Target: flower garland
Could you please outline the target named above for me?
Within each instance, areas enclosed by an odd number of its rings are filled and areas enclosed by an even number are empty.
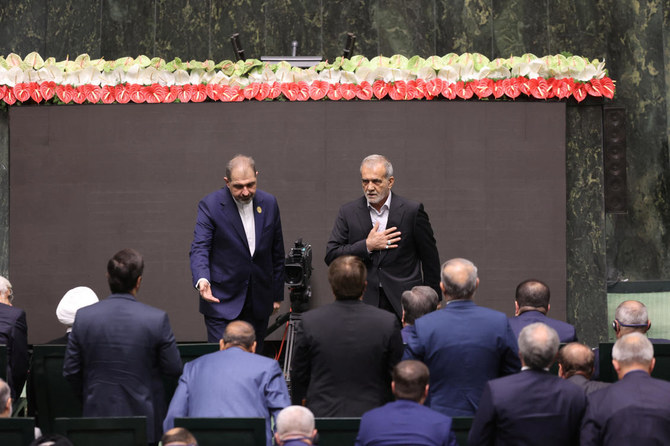
[[[583,100],[588,96],[612,98],[615,91],[614,82],[607,75],[603,62],[575,56],[556,55],[539,58],[531,54],[491,61],[481,54],[449,54],[443,57],[433,56],[426,59],[416,56],[409,59],[399,55],[389,58],[381,56],[369,60],[360,55],[349,59],[337,58],[334,63],[323,62],[307,69],[296,68],[285,62],[270,64],[253,59],[236,62],[191,61],[183,63],[179,58],[167,63],[162,59],[140,56],[135,59],[128,57],[114,61],[92,60],[85,54],[71,60],[57,62],[52,57],[45,61],[36,53],[31,53],[24,59],[15,54],[0,58],[0,100],[9,105],[28,102],[83,103],[157,103],[217,101],[236,102],[247,100],[283,100],[296,101],[319,100],[368,100],[389,98],[393,100],[437,99],[515,99],[520,97],[544,100],[553,98]]]

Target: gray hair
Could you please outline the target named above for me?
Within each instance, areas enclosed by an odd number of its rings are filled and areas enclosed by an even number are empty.
[[[307,408],[302,406],[294,405],[285,408],[279,412],[275,421],[276,425],[276,431],[280,439],[283,440],[287,437],[302,436],[311,437],[315,427],[315,422],[313,413]]]
[[[444,287],[444,293],[452,299],[471,299],[475,292],[477,285],[477,267],[469,260],[461,258],[456,258],[447,261],[442,265],[441,274],[441,281]]]
[[[426,314],[436,310],[437,306],[439,303],[439,297],[436,291],[430,287],[426,286],[416,286],[409,290],[404,291],[401,296],[401,305],[404,311],[404,322],[407,324],[413,324],[416,319]]]
[[[250,167],[255,175],[256,171],[255,162],[253,158],[245,155],[237,154],[227,163],[226,167],[226,171],[225,175],[230,181],[231,177],[232,170],[239,166]]]
[[[12,286],[8,279],[2,276],[0,276],[0,294],[3,294],[8,291],[12,289]]]
[[[557,354],[560,342],[557,332],[552,328],[545,324],[539,322],[528,325],[522,329],[518,337],[519,353],[524,364],[532,369],[544,369],[549,367],[553,362]]]
[[[615,317],[621,324],[628,325],[646,325],[648,322],[648,314],[646,306],[641,302],[633,300],[629,300],[621,303],[617,308],[615,313]]]
[[[9,386],[4,380],[0,379],[0,411],[4,410],[11,395]]]
[[[638,332],[634,332],[623,336],[615,342],[612,352],[612,359],[616,360],[622,365],[626,366],[634,364],[649,366],[654,356],[654,352],[652,342],[643,334]]]
[[[364,165],[375,164],[382,164],[385,169],[385,178],[387,179],[393,176],[393,167],[390,161],[382,155],[374,154],[366,157],[361,163],[361,171]]]

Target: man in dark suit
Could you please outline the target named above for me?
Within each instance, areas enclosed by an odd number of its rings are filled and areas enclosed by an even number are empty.
[[[11,283],[5,278],[0,275],[0,344],[7,345],[7,369],[6,371],[7,381],[11,389],[11,397],[15,402],[20,395],[26,380],[29,363],[28,347],[27,342],[27,329],[26,314],[24,310],[12,306],[14,296]]]
[[[141,284],[144,264],[141,254],[132,249],[124,249],[115,254],[107,266],[108,281],[112,294],[102,301],[78,310],[65,352],[63,374],[83,400],[83,417],[147,416],[147,438],[150,443],[157,443],[163,433],[161,424],[166,412],[165,391],[161,375],[177,377],[181,371],[181,360],[167,314],[163,311],[137,301],[136,296]]]
[[[271,416],[276,417],[279,411],[290,404],[290,400],[284,376],[276,360],[255,354],[257,344],[253,327],[245,321],[233,321],[226,327],[223,337],[219,342],[220,351],[206,355],[187,363],[169,407],[163,426],[166,431],[174,427],[174,419],[178,417],[242,417],[263,417],[266,421],[267,445],[271,446]]]
[[[649,376],[655,365],[653,345],[643,333],[632,333],[617,339],[612,352],[612,363],[617,373],[619,380],[605,389],[594,392],[588,396],[586,413],[583,420],[580,439],[582,446],[619,444],[624,445],[670,445],[670,382],[653,378]]]
[[[475,305],[473,298],[479,282],[476,265],[465,259],[451,259],[442,266],[441,290],[446,301],[445,307],[417,319],[407,343],[404,359],[415,359],[423,361],[430,369],[430,389],[428,406],[448,416],[473,416],[477,408],[480,397],[487,380],[518,372],[520,365],[516,341],[507,318],[503,313]]]
[[[364,302],[396,313],[397,317],[401,317],[401,293],[417,285],[429,285],[439,293],[439,258],[435,240],[428,216],[420,203],[403,198],[390,192],[394,182],[392,164],[382,155],[369,155],[360,166],[364,196],[341,207],[328,242],[325,260],[328,265],[336,258],[343,255],[355,255],[363,260],[367,268],[367,287],[363,298]]]
[[[577,341],[576,332],[574,326],[562,321],[550,318],[547,315],[550,309],[550,289],[546,284],[538,280],[531,279],[523,282],[518,285],[516,289],[515,302],[515,317],[510,318],[510,324],[517,338],[523,328],[531,323],[541,322],[553,328],[559,335],[560,342],[565,343]]]
[[[558,358],[559,368],[559,376],[583,388],[587,395],[595,391],[609,386],[609,383],[591,380],[594,369],[594,360],[595,356],[592,350],[586,345],[575,342],[566,345],[560,349]]]
[[[284,295],[284,248],[279,209],[275,197],[257,189],[257,173],[252,157],[237,155],[227,165],[225,179],[227,186],[208,195],[200,201],[190,256],[193,283],[200,293],[200,311],[204,316],[209,342],[217,342],[221,339],[226,326],[230,321],[239,319],[250,323],[254,326],[259,354],[262,350],[269,317],[273,311],[278,309]]]
[[[356,441],[356,446],[383,446],[402,445],[425,446],[457,446],[456,437],[451,428],[451,418],[425,407],[424,403],[428,393],[429,370],[421,361],[407,360],[399,363],[394,367],[392,377],[392,392],[397,400],[383,406],[366,412],[361,419],[360,427]]]
[[[439,296],[433,289],[427,286],[416,286],[409,290],[404,291],[401,296],[402,316],[401,320],[403,326],[401,333],[404,343],[407,343],[415,320],[424,315],[436,310],[439,304]]]
[[[275,444],[281,446],[299,446],[312,445],[317,432],[315,428],[315,421],[314,416],[310,410],[302,406],[293,405],[285,408],[277,415],[276,423]]]
[[[301,327],[298,331],[291,373],[294,404],[301,404],[306,398],[306,406],[318,417],[359,417],[366,411],[384,404],[391,400],[390,383],[391,368],[401,359],[403,348],[398,320],[393,314],[365,304],[361,300],[365,287],[366,268],[361,260],[354,256],[343,256],[334,260],[329,267],[328,278],[336,300],[332,303],[303,313]]]

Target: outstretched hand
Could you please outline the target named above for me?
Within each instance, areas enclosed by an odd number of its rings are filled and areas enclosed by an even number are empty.
[[[386,230],[378,232],[379,226],[379,222],[376,222],[369,234],[366,240],[366,244],[368,251],[392,249],[398,247],[398,243],[401,239],[401,232],[397,231],[397,227],[387,228]]]
[[[201,280],[199,287],[200,296],[206,301],[216,303],[220,302],[219,298],[214,297],[211,290],[211,286],[209,282],[205,280]]]

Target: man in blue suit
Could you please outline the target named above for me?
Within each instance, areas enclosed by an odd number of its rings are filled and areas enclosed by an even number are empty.
[[[187,363],[169,407],[163,426],[166,431],[174,426],[174,419],[178,417],[261,417],[266,419],[267,445],[271,445],[270,415],[276,418],[279,411],[290,404],[290,399],[282,371],[275,360],[255,354],[256,344],[254,329],[251,325],[243,321],[234,321],[227,325],[223,337],[220,341],[220,351],[206,355]]]
[[[7,367],[6,371],[7,381],[11,389],[11,396],[14,401],[18,401],[26,380],[29,364],[29,360],[27,338],[27,329],[26,314],[24,310],[14,307],[12,303],[14,296],[11,283],[5,278],[0,275],[0,344],[7,345]]]
[[[586,412],[582,424],[580,440],[582,446],[599,445],[670,445],[670,382],[650,377],[655,364],[654,351],[651,341],[642,333],[635,332],[626,335],[617,340],[612,351],[612,363],[617,373],[619,380],[608,387],[588,395]]]
[[[423,405],[428,393],[429,370],[423,363],[413,360],[406,360],[397,364],[393,369],[391,387],[396,400],[383,406],[366,412],[362,417],[356,442],[356,446],[385,446],[402,445],[425,446],[457,446],[456,437],[451,428],[451,418],[428,408]]]
[[[552,327],[558,334],[561,343],[577,342],[576,332],[574,326],[562,321],[550,318],[547,315],[550,309],[550,289],[546,284],[538,280],[531,279],[523,282],[518,285],[516,289],[515,304],[515,317],[510,318],[510,324],[515,334],[516,338],[524,327],[533,323],[540,322]]]
[[[544,323],[534,323],[523,328],[518,339],[520,357],[523,367],[520,373],[489,381],[485,388],[469,434],[469,442],[470,446],[503,445],[532,445],[554,446],[579,445],[579,431],[586,404],[586,396],[582,389],[554,375],[550,374],[548,370],[554,361],[559,347],[559,339],[555,330]]]
[[[284,294],[284,248],[279,209],[275,197],[257,189],[257,173],[252,157],[237,155],[227,165],[225,179],[227,186],[208,195],[200,201],[190,256],[193,284],[200,292],[200,311],[204,316],[209,342],[219,342],[228,322],[238,319],[251,323],[255,330],[259,353],[261,352],[269,317],[273,311],[278,309]]]
[[[502,376],[518,372],[520,368],[517,343],[506,317],[503,313],[475,305],[473,298],[479,283],[476,266],[467,259],[453,259],[443,263],[440,286],[446,302],[445,306],[416,320],[413,331],[408,340],[404,359],[418,359],[425,363],[430,371],[429,407],[449,416],[473,416],[477,408],[481,394],[487,381]]]
[[[147,438],[150,444],[157,443],[162,433],[161,422],[166,412],[165,392],[162,375],[178,377],[181,370],[181,360],[167,314],[163,311],[137,301],[136,296],[141,284],[144,264],[141,254],[132,249],[125,249],[115,254],[107,266],[108,281],[112,294],[104,300],[78,310],[74,324],[68,340],[64,361],[63,375],[73,386],[75,393],[83,397],[83,417],[96,417],[147,416]]]

